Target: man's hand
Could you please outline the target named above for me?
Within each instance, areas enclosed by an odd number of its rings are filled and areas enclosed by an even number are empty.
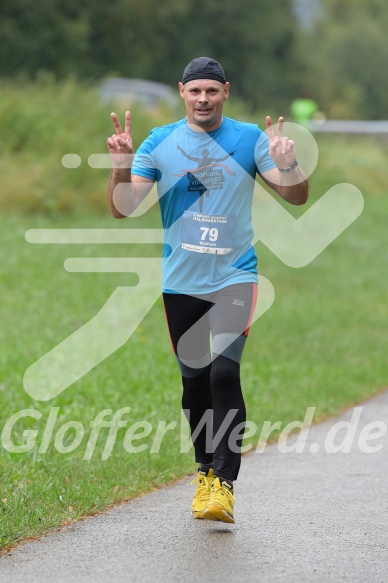
[[[266,131],[269,141],[269,153],[277,168],[273,168],[262,173],[261,176],[265,183],[278,193],[282,198],[291,204],[298,205],[305,204],[308,197],[308,181],[307,177],[301,168],[296,165],[292,171],[286,172],[280,172],[279,169],[283,169],[292,166],[296,159],[295,146],[294,141],[283,135],[283,128],[284,118],[279,116],[276,135],[272,123],[271,116],[266,116]]]
[[[266,116],[266,130],[269,140],[269,153],[272,159],[278,168],[285,168],[292,165],[296,158],[294,141],[288,138],[283,136],[283,128],[284,118],[279,116],[277,128],[277,136],[275,133],[272,123],[271,116]]]
[[[123,132],[117,116],[114,112],[110,114],[116,133],[107,139],[107,146],[112,159],[114,169],[115,168],[130,168],[132,159],[133,150],[131,130],[131,115],[128,110],[125,114],[125,128]]]

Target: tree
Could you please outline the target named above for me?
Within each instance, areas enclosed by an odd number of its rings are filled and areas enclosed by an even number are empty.
[[[222,63],[235,89],[251,107],[285,104],[294,92],[296,67],[293,49],[296,40],[294,20],[291,9],[291,0],[261,0],[260,4],[249,0],[215,0],[211,2],[200,0],[107,0],[67,0],[35,0],[33,5],[27,0],[3,0],[0,9],[0,32],[4,40],[1,60],[1,75],[8,76],[22,70],[34,78],[41,69],[51,71],[59,78],[72,74],[81,78],[96,79],[111,74],[129,77],[140,77],[176,85],[187,62],[197,56],[212,56]]]
[[[2,49],[0,53],[0,68],[2,76],[11,76],[22,72],[34,77],[41,71],[50,71],[60,77],[71,75],[85,58],[88,47],[88,27],[87,12],[82,4],[76,0],[68,0],[64,2],[57,0],[36,0],[32,3],[28,0],[2,0],[0,11],[0,37],[2,41]]]
[[[388,27],[388,5],[385,0],[370,0],[366,3],[362,0],[325,0],[324,5],[325,10],[323,16],[312,33],[306,33],[300,42],[300,48],[308,57],[303,75],[304,83],[313,93],[321,108],[329,117],[340,118],[386,119],[388,107],[388,82],[385,72],[388,59],[388,46],[386,40],[386,31]]]

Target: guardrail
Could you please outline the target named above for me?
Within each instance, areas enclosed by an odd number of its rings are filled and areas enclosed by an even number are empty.
[[[314,132],[329,133],[358,134],[388,134],[388,121],[382,120],[375,120],[371,121],[365,120],[325,120],[319,121],[313,120],[311,123],[311,128]]]

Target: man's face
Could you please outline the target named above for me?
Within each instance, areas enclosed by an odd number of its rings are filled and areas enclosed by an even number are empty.
[[[210,131],[217,128],[220,124],[222,120],[223,103],[229,94],[230,83],[223,84],[214,80],[201,79],[187,82],[186,84],[179,83],[180,94],[185,103],[187,122],[206,131]]]

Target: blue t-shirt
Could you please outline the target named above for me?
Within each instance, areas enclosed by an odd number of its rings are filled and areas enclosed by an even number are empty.
[[[237,121],[224,117],[220,126],[212,132],[195,131],[190,128],[185,119],[153,130],[137,151],[131,173],[157,181],[158,195],[164,233],[163,268],[163,291],[172,293],[201,294],[212,292],[235,283],[257,281],[257,258],[251,243],[253,236],[251,212],[255,175],[276,167],[268,153],[268,138],[256,125]]]

